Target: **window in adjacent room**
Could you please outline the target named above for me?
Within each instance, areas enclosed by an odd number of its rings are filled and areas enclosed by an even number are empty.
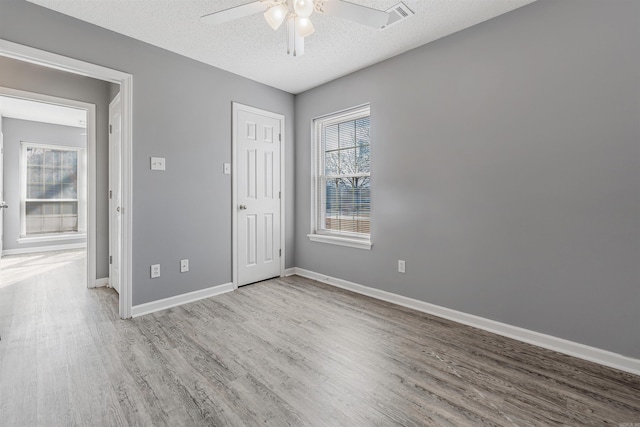
[[[77,234],[85,233],[86,223],[85,213],[86,203],[84,199],[85,189],[85,150],[81,148],[22,142],[21,149],[21,234],[21,238]]]
[[[314,241],[337,244],[365,249],[371,249],[371,201],[370,197],[371,183],[370,153],[371,149],[370,126],[370,109],[369,104],[318,118],[313,121],[314,135],[314,198],[312,231],[308,238]]]

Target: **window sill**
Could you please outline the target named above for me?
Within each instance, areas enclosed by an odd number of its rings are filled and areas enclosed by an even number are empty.
[[[341,237],[325,235],[317,234],[307,234],[308,238],[312,241],[316,242],[325,243],[349,247],[361,249],[370,250],[372,246],[371,240],[364,240]]]
[[[47,242],[56,241],[71,240],[86,239],[87,236],[85,232],[80,234],[72,234],[52,235],[48,235],[29,237],[21,237],[17,239],[17,243],[22,244],[30,243]]]

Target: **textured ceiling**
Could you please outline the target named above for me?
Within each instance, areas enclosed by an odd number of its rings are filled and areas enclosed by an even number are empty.
[[[286,36],[284,26],[277,31],[271,30],[261,13],[216,26],[209,25],[200,21],[200,16],[249,2],[243,0],[27,0],[37,4],[251,79],[295,94],[466,28],[530,3],[536,0],[403,0],[416,14],[382,31],[340,19],[315,13],[311,16],[316,32],[305,39],[305,54],[296,58],[286,54]],[[400,0],[351,0],[351,2],[386,11]]]

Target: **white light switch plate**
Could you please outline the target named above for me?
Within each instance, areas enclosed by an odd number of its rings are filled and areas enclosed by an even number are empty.
[[[231,174],[231,167],[230,163],[224,163],[223,166],[223,173],[226,174]]]
[[[398,260],[398,272],[401,273],[405,273],[406,271],[406,265],[405,260]]]
[[[155,278],[160,277],[160,264],[153,264],[155,265],[151,265],[151,278]]]
[[[160,170],[164,171],[165,169],[165,158],[157,157],[151,157],[151,170]]]
[[[189,270],[189,261],[188,259],[184,259],[180,261],[180,271],[181,273],[188,272]]]

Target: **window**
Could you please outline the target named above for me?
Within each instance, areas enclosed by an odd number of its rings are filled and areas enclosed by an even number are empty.
[[[309,237],[312,241],[337,244],[365,249],[371,249],[370,235],[371,231],[370,215],[371,211],[370,193],[371,185],[370,160],[370,107],[367,105],[315,119],[313,123],[314,131],[315,158],[314,209],[312,231]]]
[[[30,238],[41,237],[45,235],[60,235],[84,233],[86,226],[84,193],[85,183],[85,150],[81,148],[52,145],[45,145],[22,142],[21,163],[21,175],[22,181],[21,190],[21,238]]]

